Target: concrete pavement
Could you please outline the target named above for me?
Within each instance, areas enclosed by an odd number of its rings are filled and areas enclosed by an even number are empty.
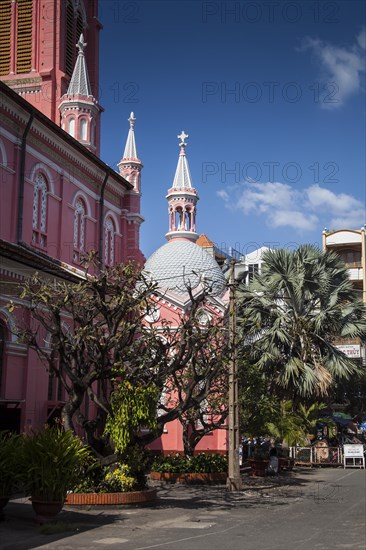
[[[244,489],[237,493],[227,493],[223,486],[190,486],[159,484],[159,498],[155,505],[147,508],[93,509],[80,510],[75,507],[65,507],[59,516],[57,524],[40,528],[34,524],[31,506],[27,498],[10,502],[5,509],[5,520],[0,523],[0,550],[20,550],[37,549],[58,550],[97,549],[146,550],[150,549],[183,550],[288,550],[298,549],[333,550],[339,549],[366,550],[365,470],[353,469],[302,469],[289,473],[284,472],[277,478],[253,479],[243,475]]]

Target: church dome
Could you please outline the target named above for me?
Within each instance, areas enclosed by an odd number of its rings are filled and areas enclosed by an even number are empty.
[[[225,288],[225,278],[220,268],[215,259],[211,256],[201,247],[190,241],[173,239],[156,250],[146,262],[144,270],[145,275],[158,284],[160,288],[172,291],[179,294],[187,294],[187,285],[194,289],[203,282],[211,287],[210,295],[220,295]]]

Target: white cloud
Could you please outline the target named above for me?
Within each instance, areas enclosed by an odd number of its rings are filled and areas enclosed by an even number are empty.
[[[281,182],[254,183],[246,182],[241,186],[231,190],[230,195],[224,190],[217,193],[225,202],[227,207],[242,211],[244,215],[255,215],[264,217],[267,225],[272,228],[289,227],[302,232],[307,231],[318,231],[325,226],[334,228],[359,228],[365,221],[365,207],[362,202],[351,195],[343,193],[335,193],[318,185],[309,186],[301,191]]]
[[[319,185],[313,185],[308,188],[305,191],[310,207],[315,210],[321,208],[326,208],[331,210],[335,214],[347,211],[351,212],[360,208],[360,201],[351,196],[344,193],[336,194],[328,189],[320,187]]]
[[[274,228],[281,227],[291,227],[298,230],[307,231],[313,231],[317,225],[319,220],[316,215],[312,214],[310,215],[306,213],[300,211],[292,210],[280,210],[271,214],[272,225]]]
[[[218,190],[216,194],[226,202],[230,201],[229,200],[229,195],[227,191],[225,190],[220,190],[219,192]]]
[[[349,49],[335,46],[310,37],[306,38],[303,44],[303,50],[311,50],[320,63],[323,73],[322,77],[325,82],[325,92],[322,97],[321,106],[325,108],[332,109],[337,108],[344,104],[347,98],[361,89],[362,83],[362,75],[365,71],[365,52],[364,52],[366,40],[365,29],[363,28],[357,37],[354,45]]]

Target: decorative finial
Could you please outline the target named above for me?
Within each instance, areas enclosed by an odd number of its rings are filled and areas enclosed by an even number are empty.
[[[134,125],[136,118],[134,117],[134,113],[132,112],[131,111],[130,115],[129,119],[128,119],[130,123],[130,128],[133,128],[134,126]]]
[[[87,45],[88,44],[84,42],[84,37],[82,32],[76,45],[79,50],[79,54],[84,54],[84,50]]]
[[[180,147],[186,147],[187,143],[186,145],[185,141],[189,136],[187,133],[186,135],[184,131],[182,131],[180,135],[176,136],[179,137],[177,138],[181,140],[179,144]]]

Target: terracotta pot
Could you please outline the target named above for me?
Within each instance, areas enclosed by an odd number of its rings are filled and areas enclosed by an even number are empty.
[[[227,478],[227,473],[178,473],[156,472],[152,471],[150,474],[150,479],[157,481],[168,481],[174,483],[198,483],[202,484],[207,483],[225,483]]]
[[[254,477],[262,477],[266,476],[266,473],[269,462],[269,460],[263,459],[249,459],[249,463],[252,469],[252,474],[250,474]]]
[[[49,502],[31,498],[32,506],[35,513],[35,522],[42,524],[48,523],[53,521],[62,509],[64,504],[63,502]]]
[[[74,506],[97,505],[122,505],[143,504],[155,501],[157,494],[157,490],[154,488],[141,491],[110,493],[69,493],[66,498],[65,504]]]

